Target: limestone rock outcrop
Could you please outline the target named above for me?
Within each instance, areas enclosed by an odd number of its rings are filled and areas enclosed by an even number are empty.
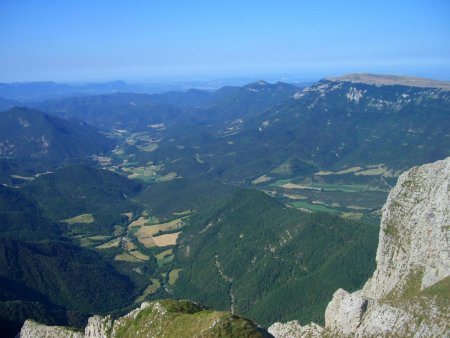
[[[396,185],[390,193],[383,210],[376,260],[377,267],[373,275],[367,282],[362,289],[351,294],[341,289],[336,291],[325,312],[325,328],[321,333],[326,336],[356,337],[377,336],[412,336],[416,337],[431,336],[450,337],[450,158],[413,168],[400,176]],[[282,326],[287,324],[275,323],[270,329],[277,327],[274,336],[280,338],[289,336],[283,334]],[[311,324],[296,331],[308,332]],[[308,337],[308,334],[301,334],[294,337]]]
[[[290,338],[299,338],[304,337],[317,338],[322,336],[324,329],[318,325],[314,323],[312,323],[306,326],[301,326],[298,321],[291,321],[286,323],[274,323],[268,330],[269,333],[275,337]]]
[[[22,328],[18,337],[21,338],[58,338],[62,337],[71,338],[84,338],[84,334],[79,331],[75,331],[65,327],[57,326],[47,326],[36,322],[32,320],[26,320]]]
[[[363,294],[374,299],[381,299],[395,289],[395,293],[402,290],[408,282],[412,274],[418,273],[422,275],[420,285],[421,290],[430,286],[450,275],[450,157],[445,160],[413,168],[400,176],[397,184],[391,192],[383,209],[379,244],[376,257],[377,267],[372,278],[367,282],[363,289]]]

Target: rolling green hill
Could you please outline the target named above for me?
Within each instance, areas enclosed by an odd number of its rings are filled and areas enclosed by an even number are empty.
[[[268,109],[289,99],[300,89],[296,86],[281,82],[271,84],[264,81],[259,81],[242,86],[229,86],[220,88],[213,93],[209,104],[202,107],[197,107],[195,114],[198,119],[199,115],[203,121],[214,121],[218,122],[231,121],[241,118],[241,119],[254,114],[260,113]]]
[[[49,113],[65,118],[73,118],[90,124],[103,129],[124,129],[136,131],[150,130],[149,125],[164,123],[168,124],[180,117],[181,113],[180,109],[176,106],[158,102],[153,95],[144,94],[122,93],[103,95],[93,96],[85,96],[46,102],[36,105],[41,109]],[[165,98],[163,101],[170,101]]]
[[[66,220],[70,232],[90,232],[96,234],[111,234],[114,224],[121,224],[127,217],[121,214],[142,209],[139,205],[132,201],[132,197],[141,192],[142,186],[137,182],[107,170],[94,168],[80,164],[64,167],[52,173],[41,176],[25,185],[22,190],[29,198],[34,200],[41,209],[51,219],[57,222]],[[88,221],[81,220],[77,223],[76,219],[70,222],[72,218],[85,214],[92,215],[92,219]]]
[[[22,107],[17,107],[7,111],[0,112],[0,157],[2,158],[26,161],[36,161],[47,162],[55,164],[60,164],[64,162],[73,162],[95,154],[110,151],[114,145],[114,141],[105,137],[95,129],[83,123],[64,120],[60,118],[46,114],[42,112]]]

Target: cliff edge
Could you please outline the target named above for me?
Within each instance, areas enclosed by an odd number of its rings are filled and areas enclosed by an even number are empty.
[[[297,337],[316,336],[420,336],[450,336],[450,240],[450,158],[413,168],[401,175],[395,187],[390,193],[383,210],[376,260],[377,267],[373,275],[366,283],[362,289],[351,294],[342,289],[336,291],[325,312],[325,328],[320,331],[315,324],[300,327],[304,334]],[[284,324],[276,323],[269,328],[269,332],[278,338],[286,337],[284,325],[293,326],[292,322]]]

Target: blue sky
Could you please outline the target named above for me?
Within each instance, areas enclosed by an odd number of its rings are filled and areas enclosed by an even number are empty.
[[[290,75],[307,80],[322,76],[353,72],[370,72],[418,75],[450,80],[450,0],[363,1],[242,0],[238,1],[156,0],[103,1],[95,0],[0,0],[0,82],[45,80],[64,81],[101,81],[122,79],[132,81],[209,79],[242,76]]]

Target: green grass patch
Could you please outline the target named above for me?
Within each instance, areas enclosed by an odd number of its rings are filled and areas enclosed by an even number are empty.
[[[140,303],[144,301],[148,295],[154,294],[160,287],[161,285],[160,281],[157,279],[153,278],[149,280],[151,282],[143,292],[135,301],[135,303]]]
[[[94,247],[97,249],[103,249],[118,248],[120,245],[120,241],[119,237],[101,245]]]
[[[184,210],[186,211],[178,212],[174,212],[173,215],[176,216],[186,216],[191,214],[192,212],[192,210]],[[160,221],[156,222],[159,223],[159,222]]]
[[[272,178],[272,177],[266,175],[262,175],[251,182],[253,184],[259,184],[267,182],[273,179]]]
[[[154,256],[156,257],[158,266],[162,266],[169,263],[173,261],[174,257],[173,253],[173,249],[169,249],[165,250]]]
[[[287,176],[292,174],[292,167],[290,162],[285,162],[276,168],[271,171],[271,173],[279,175],[282,175]]]
[[[68,225],[77,224],[89,224],[94,222],[94,218],[92,214],[82,214],[71,218],[63,220],[61,221],[70,224]]]
[[[293,201],[295,202],[290,202],[288,203],[296,208],[302,208],[316,212],[320,212],[337,213],[341,211],[334,209],[318,204],[313,204],[302,201]]]
[[[184,270],[182,269],[174,269],[169,272],[169,279],[168,281],[170,285],[174,285],[176,282],[179,276],[180,271]]]

